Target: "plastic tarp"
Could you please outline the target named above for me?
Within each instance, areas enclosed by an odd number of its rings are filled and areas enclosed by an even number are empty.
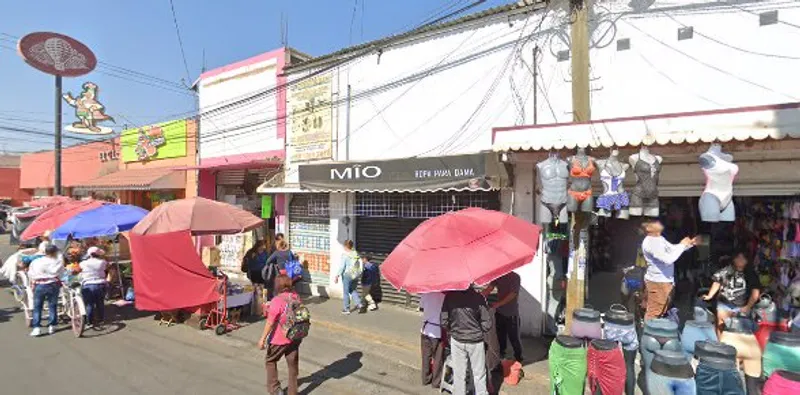
[[[191,233],[187,230],[175,232],[149,235],[130,234],[130,238],[135,296],[135,306],[138,310],[151,311],[165,311],[190,308],[217,302],[220,298],[217,280],[203,264],[192,241]]]

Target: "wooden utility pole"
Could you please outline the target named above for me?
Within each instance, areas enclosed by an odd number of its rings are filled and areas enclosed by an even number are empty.
[[[572,21],[571,28],[571,51],[573,122],[585,122],[591,120],[590,107],[590,69],[589,46],[589,14],[592,4],[592,0],[571,0]],[[572,321],[572,315],[575,310],[584,306],[585,292],[585,284],[588,249],[588,228],[591,218],[589,213],[578,211],[572,214],[571,228],[569,236],[570,258],[570,272],[567,285],[566,322],[566,333],[569,334]]]

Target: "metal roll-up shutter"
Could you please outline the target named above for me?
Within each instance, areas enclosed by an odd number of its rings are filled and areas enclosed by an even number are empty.
[[[231,185],[240,186],[244,184],[245,179],[247,170],[241,169],[237,169],[235,170],[223,170],[218,172],[216,176],[217,185]]]
[[[358,193],[354,210],[356,217],[356,248],[360,253],[370,255],[375,262],[381,264],[401,241],[425,220],[448,212],[470,207],[477,207],[496,210],[500,208],[499,192],[495,191],[486,192],[478,191],[474,192],[399,193]],[[383,301],[414,309],[418,308],[419,296],[398,291],[387,281],[381,280],[380,296]]]
[[[314,284],[329,286],[330,266],[330,229],[329,198],[328,194],[294,194],[289,205],[289,240],[291,248],[300,258],[305,267],[304,281],[309,281]]]
[[[404,218],[359,217],[356,221],[356,249],[362,254],[368,254],[373,262],[380,265],[398,244],[425,219]],[[379,299],[384,302],[404,306],[410,308],[417,308],[419,304],[419,297],[395,289],[389,282],[381,279]]]

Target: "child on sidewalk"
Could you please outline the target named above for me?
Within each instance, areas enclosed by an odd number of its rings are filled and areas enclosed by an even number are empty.
[[[363,269],[361,281],[362,298],[367,304],[369,310],[374,312],[378,307],[372,295],[373,288],[379,286],[379,278],[380,276],[378,266],[370,262],[370,257],[366,255],[360,257]],[[362,313],[366,311],[363,309]]]

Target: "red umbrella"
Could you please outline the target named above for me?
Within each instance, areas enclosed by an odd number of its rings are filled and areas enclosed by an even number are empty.
[[[262,225],[264,220],[248,212],[229,204],[198,197],[167,202],[160,205],[141,220],[131,231],[137,234],[148,235],[190,230],[193,235],[228,234],[235,234],[254,229]]]
[[[30,224],[20,236],[23,241],[32,239],[40,236],[49,230],[55,230],[73,217],[83,212],[97,208],[105,204],[100,201],[90,199],[77,201],[71,200],[58,204],[47,209]]]
[[[381,266],[381,273],[395,288],[417,293],[467,289],[471,283],[485,284],[519,267],[531,262],[537,251],[541,227],[504,213],[476,208],[470,208],[449,213],[427,220],[421,224],[398,245]]]

